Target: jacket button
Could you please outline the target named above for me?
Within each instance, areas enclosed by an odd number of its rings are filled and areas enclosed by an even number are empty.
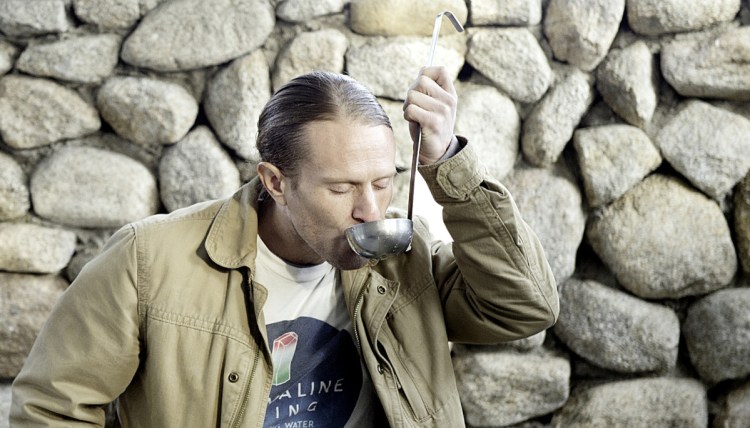
[[[385,287],[381,285],[377,287],[377,289],[378,293],[382,295],[386,293],[386,287]]]
[[[228,381],[232,383],[236,383],[239,379],[239,375],[235,372],[231,372],[228,376]]]

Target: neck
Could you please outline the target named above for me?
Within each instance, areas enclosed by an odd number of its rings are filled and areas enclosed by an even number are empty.
[[[318,256],[296,232],[292,223],[283,208],[277,205],[270,197],[259,203],[259,228],[258,232],[261,238],[271,252],[289,264],[301,267],[320,264],[324,261]]]

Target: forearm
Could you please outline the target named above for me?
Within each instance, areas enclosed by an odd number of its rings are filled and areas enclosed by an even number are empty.
[[[453,341],[480,343],[506,341],[528,336],[553,325],[560,309],[555,281],[539,240],[523,219],[507,189],[485,173],[471,147],[467,146],[449,160],[420,168],[436,201],[442,205],[445,224],[454,241],[452,246],[445,246],[435,250],[438,269],[437,279],[442,295],[447,328]],[[444,262],[455,259],[455,265]]]

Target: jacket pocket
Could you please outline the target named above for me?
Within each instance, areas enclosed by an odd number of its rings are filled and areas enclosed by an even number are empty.
[[[415,340],[411,343],[403,344],[396,340],[392,330],[385,328],[381,333],[380,343],[381,358],[386,359],[386,365],[392,373],[397,388],[402,409],[409,419],[419,426],[436,426],[454,418],[457,415],[447,415],[444,410],[446,405],[458,400],[447,341],[444,342],[444,350],[439,350],[440,346],[433,347],[436,343],[427,338],[417,339],[418,334],[418,327],[409,337]]]
[[[129,413],[145,421],[144,426],[176,427],[181,426],[227,426],[232,416],[243,413],[253,375],[252,370],[258,348],[238,329],[216,319],[176,313],[160,308],[151,307],[148,314],[147,343],[146,352],[136,390],[125,395],[131,405]],[[154,409],[146,420],[143,410],[138,408]],[[184,403],[199,403],[187,407]],[[132,426],[140,426],[137,422]]]
[[[390,422],[400,425],[403,421],[404,426],[435,427],[439,426],[460,427],[465,425],[458,395],[440,298],[432,276],[428,273],[417,273],[413,277],[390,283],[388,291],[396,293],[390,305],[379,304],[374,312],[383,318],[372,318],[364,322],[372,322],[372,347],[379,364],[387,371],[386,380],[393,376],[394,382],[388,382],[388,390],[379,390],[379,393],[387,393],[389,398],[382,400],[387,411],[394,416]]]
[[[431,418],[433,411],[430,409],[420,391],[419,385],[422,383],[414,378],[414,374],[410,371],[398,357],[391,356],[392,352],[385,351],[385,358],[390,369],[399,392],[402,408],[410,412],[411,419],[417,422],[423,422]]]

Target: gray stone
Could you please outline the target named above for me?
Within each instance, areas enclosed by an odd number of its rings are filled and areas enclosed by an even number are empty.
[[[200,102],[203,98],[209,81],[216,71],[226,67],[214,67],[183,72],[173,73],[164,73],[156,74],[149,73],[148,77],[154,77],[181,86],[189,92],[196,101]]]
[[[161,199],[168,211],[172,211],[198,202],[227,197],[236,191],[240,185],[239,171],[230,157],[221,147],[211,131],[206,126],[200,126],[189,133],[186,137],[176,144],[165,149],[159,165],[159,176]]]
[[[0,40],[0,75],[5,74],[13,68],[19,49],[14,45],[10,43],[5,40]]]
[[[101,123],[96,109],[83,100],[76,92],[61,85],[45,79],[13,75],[6,75],[0,79],[0,132],[5,143],[16,149],[27,149],[47,145],[64,139],[77,138],[97,131],[100,127]]]
[[[23,223],[0,223],[0,242],[4,242],[0,249],[0,270],[11,272],[26,273],[58,273],[68,264],[76,248],[76,234],[70,231],[33,224]]]
[[[230,148],[238,156],[244,159],[257,161],[260,157],[255,144],[257,129],[257,121],[264,106],[271,96],[271,87],[269,66],[261,50],[257,50],[252,53],[234,60],[229,66],[221,70],[209,81],[203,105],[207,118],[223,144]]]
[[[429,55],[430,41],[425,38],[372,38],[360,46],[351,46],[346,53],[346,65],[348,74],[363,84],[377,96],[389,98],[396,100],[404,100],[409,88],[418,76]],[[464,52],[439,44],[436,48],[434,65],[444,65],[451,76],[457,77],[464,62]],[[388,68],[382,65],[388,63]]]
[[[644,378],[640,379],[618,381],[578,388],[571,392],[570,398],[563,408],[554,415],[551,426],[555,428],[582,427],[661,427],[706,428],[708,424],[708,416],[706,392],[702,384],[691,378]]]
[[[524,338],[515,340],[499,345],[499,346],[508,348],[523,352],[531,351],[537,349],[541,348],[547,336],[546,334],[546,330],[544,330],[531,336]]]
[[[585,192],[590,206],[596,207],[610,203],[621,196],[661,164],[662,159],[659,151],[645,133],[638,128],[627,125],[606,125],[595,127],[583,128],[576,131],[573,139]]]
[[[66,13],[64,0],[3,0],[0,4],[0,31],[9,36],[18,36],[22,37],[64,32],[72,27]]]
[[[52,308],[68,284],[63,278],[55,275],[31,275],[0,272],[0,327],[0,373],[0,378],[13,378],[18,374],[37,335],[50,313]]]
[[[196,69],[218,64],[231,60],[254,50],[263,44],[273,29],[275,22],[275,14],[268,0],[216,0],[208,2],[201,0],[174,0],[163,3],[146,15],[137,27],[124,42],[121,57],[126,62],[135,66],[148,68],[158,71],[176,71]]]
[[[675,40],[665,45],[661,52],[661,68],[663,76],[678,93],[686,97],[720,98],[734,100],[750,101],[750,50],[747,45],[750,38],[750,27],[740,27],[718,34],[712,34]]]
[[[597,97],[579,125],[580,128],[617,124],[623,124],[623,119],[613,111],[609,105],[600,97]]]
[[[742,181],[735,193],[734,232],[735,230],[740,261],[743,268],[746,273],[750,273],[750,173]]]
[[[593,281],[583,281],[569,278],[560,288],[560,316],[554,327],[555,335],[569,348],[577,354],[597,366],[623,373],[654,372],[666,372],[674,368],[676,364],[680,334],[680,323],[674,311],[662,305],[651,303]]]
[[[743,287],[720,290],[701,299],[689,307],[687,316],[683,326],[683,332],[691,362],[703,379],[711,383],[716,383],[729,379],[741,379],[750,374],[750,310],[750,288]]]
[[[79,139],[69,141],[65,145],[85,146],[98,148],[122,154],[127,156],[143,164],[155,175],[158,168],[158,162],[162,152],[162,145],[157,143],[142,145],[135,144],[112,133],[99,133]],[[49,150],[44,152],[49,155]]]
[[[26,214],[30,208],[29,191],[26,181],[26,175],[19,164],[12,157],[0,152],[0,221],[7,220],[20,217]]]
[[[527,26],[537,25],[541,22],[542,14],[542,0],[508,0],[500,2],[493,0],[473,0],[469,3],[471,12],[469,18],[471,26],[494,25]]]
[[[94,258],[99,253],[86,248],[82,250],[78,250],[71,259],[68,265],[64,271],[64,277],[70,282],[74,281],[86,264]]]
[[[34,209],[39,216],[63,224],[88,228],[114,228],[156,213],[158,206],[158,197],[155,179],[144,165],[124,155],[100,149],[88,147],[66,147],[56,151],[39,165],[31,177],[31,190]]]
[[[85,22],[97,25],[102,28],[112,29],[125,28],[130,28],[141,17],[141,13],[139,5],[139,0],[73,0],[74,11],[77,17]]]
[[[55,42],[30,46],[23,51],[16,64],[17,69],[26,73],[42,77],[51,77],[57,79],[80,83],[99,83],[111,74],[117,64],[121,37],[114,34],[96,34],[61,40]]]
[[[276,8],[276,13],[277,17],[285,21],[299,23],[303,23],[318,17],[326,15],[339,13],[343,11],[346,0],[283,0]]]
[[[624,14],[625,0],[551,0],[546,11],[546,17],[544,21],[544,31],[556,58],[576,66],[585,71],[592,71],[606,55],[617,33]]]
[[[169,144],[174,143],[184,137],[193,125],[198,112],[198,103],[186,89],[177,84],[151,78],[127,77],[112,77],[103,84],[97,93],[97,104],[103,119],[122,137],[140,144],[155,143]]]
[[[725,403],[718,413],[713,426],[717,427],[736,428],[741,428],[750,426],[750,379],[743,384],[729,392],[726,397]]]
[[[572,181],[557,175],[552,169],[532,169],[516,168],[504,181],[514,198],[524,219],[539,238],[557,283],[561,284],[571,276],[575,270],[576,254],[583,237],[585,226],[585,218],[580,191]]]
[[[0,382],[0,428],[9,428],[9,416],[11,404],[11,383],[4,383]]]
[[[503,343],[495,346],[499,349],[513,350],[522,352],[526,352],[540,349],[542,346],[546,338],[546,330],[544,330],[531,336]]]
[[[574,69],[570,74],[554,86],[540,102],[536,104],[524,122],[521,140],[521,146],[526,159],[535,166],[548,167],[557,161],[567,144],[571,139],[576,128],[594,99],[591,77],[587,74]]]
[[[723,100],[707,100],[710,104],[716,107],[724,109],[742,116],[749,120],[750,120],[750,103],[737,101]]]
[[[730,21],[736,16],[740,9],[740,0],[693,0],[689,1],[673,0],[669,1],[659,0],[627,0],[627,19],[630,26],[635,32],[646,35],[658,35],[666,33],[678,32],[702,29],[724,21]]]
[[[459,393],[467,422],[471,426],[505,426],[550,413],[564,404],[568,397],[570,370],[570,364],[568,360],[549,351],[522,353],[506,351],[478,350],[477,349],[455,355],[453,359]]]
[[[132,27],[140,18],[152,9],[165,0],[73,0],[73,5],[76,16],[85,22],[97,25],[98,27],[106,29],[124,29]]]
[[[634,294],[647,299],[672,298],[704,294],[728,285],[737,270],[737,262],[728,224],[718,204],[688,186],[678,179],[653,173],[591,219],[587,231],[587,239],[603,262],[612,270],[620,284]]]
[[[462,25],[466,22],[468,13],[466,2],[462,0],[413,0],[409,1],[393,0],[352,0],[350,4],[350,26],[354,32],[371,36],[428,36],[432,35],[435,18],[437,14],[445,10],[451,11]],[[454,29],[444,29],[442,35]],[[447,21],[445,27],[452,27]]]
[[[524,338],[501,343],[493,345],[475,345],[453,344],[453,352],[457,355],[469,352],[485,351],[490,352],[511,351],[526,352],[540,350],[546,338],[546,329],[540,332]]]
[[[102,248],[106,245],[116,229],[112,228],[104,229],[76,229],[78,240],[76,251],[64,271],[64,277],[71,282],[73,282],[85,265],[101,252]]]
[[[520,118],[513,102],[503,94],[493,87],[484,85],[467,85],[459,89],[458,109],[455,127],[455,133],[468,137],[482,155],[482,162],[492,176],[500,181],[512,171],[519,151]]]
[[[295,77],[305,73],[317,70],[330,71],[340,73],[344,71],[344,59],[349,43],[347,37],[339,31],[334,29],[326,29],[318,31],[300,33],[281,51],[277,57],[272,78],[274,91],[278,89],[285,83]]]
[[[654,72],[653,56],[647,45],[643,41],[638,41],[622,49],[612,49],[596,71],[597,80],[596,86],[606,103],[618,114],[629,123],[641,127],[650,121],[654,113],[657,103],[657,96]]]
[[[677,114],[662,127],[655,139],[655,143],[661,150],[662,154],[667,161],[698,188],[716,200],[720,200],[750,171],[750,120],[736,114],[701,101],[692,100],[684,103]]]
[[[553,76],[547,58],[537,40],[527,28],[503,28],[501,29],[470,29],[470,35],[468,53],[465,60],[477,70],[489,79],[512,98],[525,103],[533,103],[540,100],[551,84]]]

